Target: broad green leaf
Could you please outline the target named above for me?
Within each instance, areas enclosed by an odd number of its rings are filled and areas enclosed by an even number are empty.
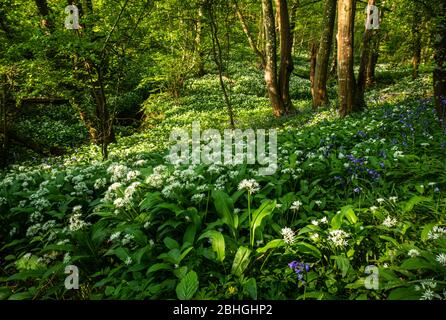
[[[346,206],[342,208],[341,207],[341,212],[343,212],[343,214],[348,220],[351,224],[355,224],[358,220],[358,219],[352,207],[353,206]]]
[[[342,211],[338,213],[332,218],[331,223],[331,227],[334,229],[339,229],[341,228],[344,216],[344,212],[341,210]]]
[[[391,291],[388,297],[389,300],[419,300],[421,296],[420,292],[415,291],[415,289],[411,287],[408,288],[405,287],[401,288],[397,288]]]
[[[319,259],[322,257],[321,252],[314,246],[310,244],[303,242],[299,242],[295,245],[299,253],[306,253],[311,255]]]
[[[223,222],[228,225],[232,232],[234,237],[237,228],[235,222],[233,214],[234,209],[233,206],[233,202],[230,196],[229,196],[224,192],[220,190],[215,190],[211,193],[214,200],[214,204],[217,212],[220,216]]]
[[[274,248],[281,247],[285,246],[285,243],[283,239],[274,239],[266,244],[266,245],[262,247],[257,249],[256,251],[259,253],[263,253],[269,250]]]
[[[422,202],[430,201],[431,199],[421,196],[415,196],[405,203],[404,210],[405,212],[409,212],[413,210],[414,206]],[[415,187],[420,187],[418,186],[417,186]]]
[[[264,218],[270,215],[274,210],[276,206],[276,200],[268,200],[263,202],[259,208],[252,213],[251,230],[253,237],[252,241],[254,241],[255,233],[256,229],[260,226]]]
[[[394,238],[387,236],[380,235],[379,238],[383,239],[384,240],[388,241],[395,245],[397,248],[399,245],[399,243]]]
[[[409,258],[411,259],[406,259],[401,265],[401,269],[412,270],[426,269],[429,270],[435,270],[435,265],[429,262],[422,258]]]
[[[237,276],[241,276],[244,272],[250,262],[250,257],[251,251],[249,248],[243,247],[239,247],[239,248],[235,256],[232,267],[231,272]]]
[[[172,249],[179,249],[180,246],[179,245],[177,241],[169,237],[166,237],[163,241],[167,248],[171,250]]]
[[[165,263],[159,263],[152,265],[147,271],[147,275],[154,272],[161,270],[169,270],[173,267],[169,264]]]
[[[424,241],[428,240],[428,237],[429,233],[433,228],[436,224],[435,223],[431,223],[424,226],[421,233],[421,240]]]
[[[245,291],[247,292],[251,299],[256,300],[257,300],[257,284],[255,278],[249,278],[244,284],[243,286]]]
[[[27,300],[32,298],[34,296],[29,292],[21,292],[12,295],[7,299],[10,300]]]
[[[225,257],[225,241],[223,236],[222,233],[214,230],[210,230],[205,232],[200,236],[198,240],[200,240],[204,238],[208,238],[211,242],[213,251],[216,253],[218,261],[223,262],[223,261]]]
[[[192,299],[198,289],[199,285],[198,277],[195,271],[190,271],[183,277],[179,283],[176,288],[176,291],[178,299],[183,300],[188,300]]]
[[[342,277],[345,277],[347,274],[351,266],[350,267],[350,262],[348,258],[344,256],[332,256],[331,259],[334,259],[336,262],[337,267],[341,270],[342,274]]]

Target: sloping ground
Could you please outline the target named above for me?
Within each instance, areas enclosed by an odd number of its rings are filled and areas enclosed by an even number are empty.
[[[272,118],[259,73],[237,74],[234,70],[231,91],[239,128],[279,128],[278,169],[272,176],[256,176],[257,166],[221,166],[215,165],[173,166],[163,156],[171,130],[176,127],[189,127],[192,121],[199,120],[203,128],[225,129],[228,121],[220,96],[216,76],[210,76],[187,83],[184,97],[175,101],[160,95],[146,102],[147,128],[140,133],[120,139],[111,148],[111,160],[102,164],[94,147],[86,147],[69,157],[52,159],[46,164],[16,166],[3,174],[0,184],[0,244],[1,250],[0,297],[12,299],[41,298],[108,298],[123,299],[192,298],[215,299],[235,298],[288,299],[360,299],[445,298],[446,256],[445,198],[446,182],[446,134],[437,124],[431,100],[422,98],[428,91],[428,77],[412,82],[405,78],[385,91],[371,91],[368,96],[370,110],[340,120],[333,109],[314,113],[310,111],[308,98],[304,93],[308,83],[293,79],[293,96],[300,112],[296,117],[280,119]],[[81,275],[80,290],[66,290],[63,285],[66,265],[78,266]]]

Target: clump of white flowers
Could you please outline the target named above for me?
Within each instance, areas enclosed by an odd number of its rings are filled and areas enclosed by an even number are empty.
[[[98,190],[99,189],[105,187],[105,186],[107,182],[108,181],[104,178],[98,178],[100,179],[96,179],[94,185],[94,189]]]
[[[385,202],[385,199],[383,198],[379,198],[375,200],[379,203],[377,204],[381,204]]]
[[[329,235],[328,240],[336,247],[344,247],[348,245],[348,241],[346,239],[350,237],[350,235],[344,231],[339,229],[337,229],[329,232]]]
[[[238,190],[246,189],[250,194],[253,194],[259,191],[260,189],[260,185],[253,179],[245,179],[241,181],[238,186]]]
[[[430,232],[429,230],[428,237],[429,239],[434,240],[438,239],[442,237],[446,237],[446,228],[437,226],[434,226]]]
[[[395,226],[398,222],[398,220],[397,219],[390,216],[387,216],[383,222],[382,225],[384,225],[386,227],[391,228]]]
[[[107,168],[107,173],[111,175],[111,181],[116,182],[124,178],[127,174],[129,170],[129,168],[124,165],[122,165],[114,163],[115,164],[110,165],[108,169]]]
[[[134,235],[130,234],[126,234],[123,238],[121,242],[123,246],[127,245],[128,244],[134,239]]]
[[[298,211],[299,210],[301,205],[302,205],[302,202],[300,201],[294,201],[291,206],[290,209],[296,211]]]
[[[131,257],[129,256],[127,256],[127,257],[124,263],[126,264],[124,265],[130,266],[128,265],[132,264],[133,261]]]
[[[441,253],[436,256],[436,261],[441,264],[441,265],[446,266],[446,253]]]
[[[139,166],[140,167],[144,166],[147,162],[146,160],[140,159],[142,160],[137,160],[134,164],[135,166]]]
[[[414,258],[420,255],[420,252],[416,249],[410,249],[408,252],[408,256],[412,258]]]
[[[132,181],[138,178],[141,174],[140,172],[135,170],[132,170],[128,172],[126,178],[127,181]]]
[[[69,230],[72,232],[74,232],[82,229],[88,226],[89,224],[81,219],[82,215],[79,213],[74,213],[69,219]]]
[[[157,173],[153,173],[146,178],[145,183],[150,187],[157,189],[162,187],[164,182],[163,176],[161,174]]]
[[[291,244],[293,243],[295,239],[294,240],[295,235],[294,231],[290,228],[288,227],[284,227],[283,229],[282,227],[281,233],[286,244]]]
[[[394,196],[390,197],[389,196],[389,201],[394,202],[392,203],[396,203],[398,199],[398,197]]]
[[[191,197],[191,201],[195,203],[201,203],[199,202],[203,201],[206,196],[205,194],[201,193],[197,194],[195,194]]]
[[[109,239],[110,242],[114,242],[112,241],[117,240],[120,238],[121,234],[121,232],[117,231],[119,232],[116,232],[112,234],[111,235]]]

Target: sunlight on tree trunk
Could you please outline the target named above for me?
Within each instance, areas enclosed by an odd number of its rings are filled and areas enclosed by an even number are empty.
[[[345,116],[353,111],[354,109],[355,80],[353,68],[354,62],[353,49],[354,51],[354,28],[355,6],[355,0],[339,0],[338,4],[338,67],[339,105],[339,112],[341,116]]]
[[[323,19],[323,29],[319,45],[318,53],[317,53],[314,77],[314,83],[312,87],[313,104],[313,108],[317,109],[317,108],[328,104],[327,88],[326,88],[331,47],[333,42],[333,36],[336,13],[336,8],[337,0],[325,0]]]

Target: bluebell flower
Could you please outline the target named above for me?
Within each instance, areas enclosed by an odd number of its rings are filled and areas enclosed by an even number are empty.
[[[288,266],[296,273],[298,280],[302,283],[306,282],[303,280],[304,276],[303,273],[309,272],[310,268],[309,264],[301,262],[295,261],[291,261],[293,262],[288,263]]]

